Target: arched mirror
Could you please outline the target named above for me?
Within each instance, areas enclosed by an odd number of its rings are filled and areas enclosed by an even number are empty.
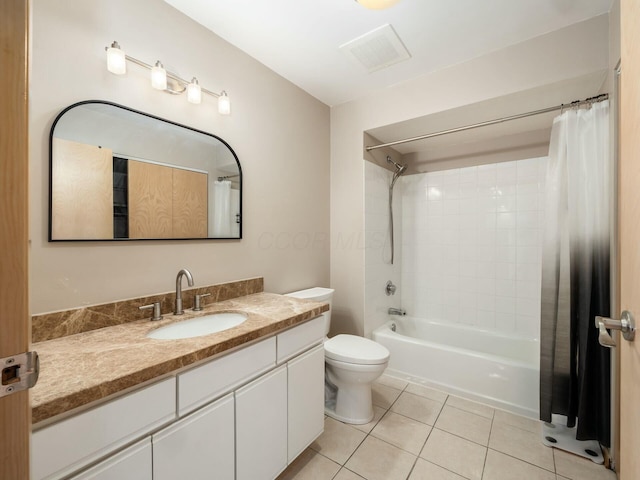
[[[49,241],[94,240],[211,239],[239,239],[242,235],[242,171],[236,154],[228,144],[217,136],[105,101],[86,101],[72,105],[61,112],[53,123],[50,136],[50,196]]]

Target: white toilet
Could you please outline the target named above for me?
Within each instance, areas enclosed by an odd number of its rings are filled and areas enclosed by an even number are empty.
[[[356,424],[364,424],[370,422],[373,417],[371,390],[371,385],[384,371],[388,365],[389,351],[383,346],[371,340],[359,336],[341,334],[330,339],[326,337],[324,342],[325,358],[325,413],[330,416],[345,423]],[[286,295],[297,298],[329,303],[331,308],[331,301],[334,290],[326,288],[316,287],[309,289],[293,292]],[[331,309],[323,314],[325,318],[325,334],[329,332],[331,317]]]

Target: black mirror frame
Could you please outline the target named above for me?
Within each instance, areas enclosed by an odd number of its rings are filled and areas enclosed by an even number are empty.
[[[112,102],[101,100],[85,100],[71,105],[62,110],[56,117],[51,127],[49,135],[49,148],[48,211],[48,242],[114,242],[145,241],[172,241],[195,240],[203,241],[232,240],[238,240],[242,239],[243,216],[243,172],[238,158],[232,147],[224,140],[216,135],[147,113]],[[239,196],[239,235],[236,237],[216,237],[194,238],[152,238],[138,239],[124,238],[102,239],[52,239],[52,215],[53,203],[52,199],[53,149],[53,145],[54,131],[57,124],[66,112],[74,108],[86,104],[103,104],[119,108],[182,128],[214,138],[226,146],[232,154],[238,166],[240,191]]]

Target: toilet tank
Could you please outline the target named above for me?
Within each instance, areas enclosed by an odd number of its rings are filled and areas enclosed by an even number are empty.
[[[306,299],[324,303],[329,303],[329,311],[325,312],[322,314],[325,318],[325,335],[328,335],[331,319],[331,312],[332,296],[334,292],[334,289],[319,287],[315,287],[307,289],[301,290],[289,293],[284,295],[302,299]]]

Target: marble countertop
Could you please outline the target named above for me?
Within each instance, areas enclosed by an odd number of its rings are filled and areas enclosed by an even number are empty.
[[[32,349],[38,352],[40,359],[40,375],[36,386],[31,390],[32,422],[35,424],[125,390],[239,346],[270,335],[316,317],[329,308],[328,304],[304,300],[268,293],[258,293],[206,305],[201,312],[186,311],[182,316],[165,315],[161,321],[140,320],[32,344]],[[156,340],[145,337],[148,332],[169,324],[216,312],[242,312],[248,316],[247,320],[239,326],[220,332],[199,337],[177,340]]]

